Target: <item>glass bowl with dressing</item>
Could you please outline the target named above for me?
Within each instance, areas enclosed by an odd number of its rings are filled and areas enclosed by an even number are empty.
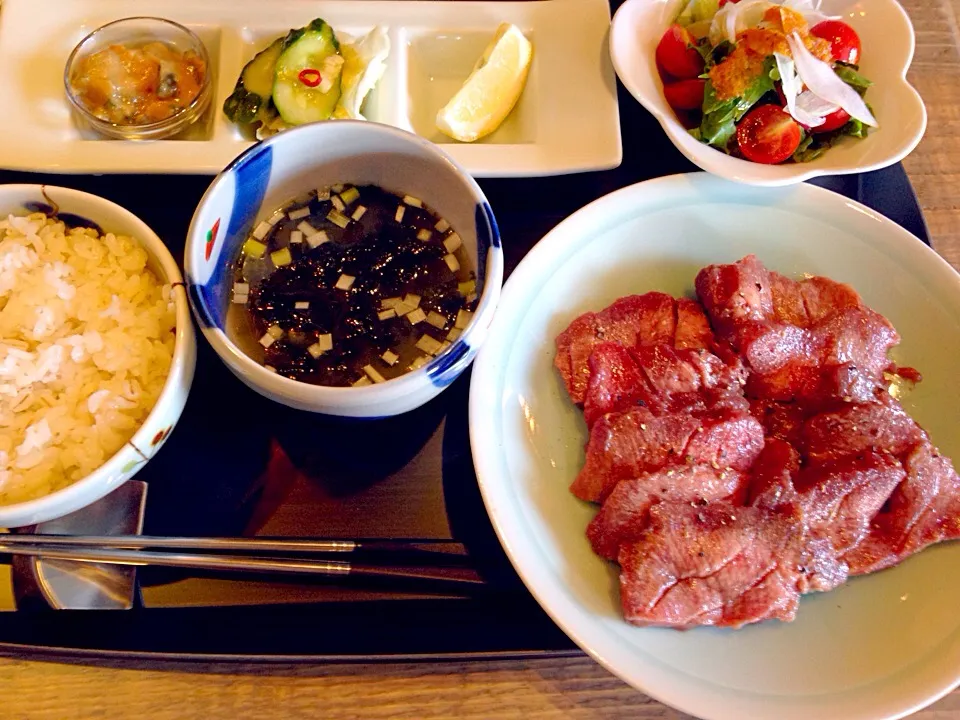
[[[130,17],[103,25],[83,38],[68,58],[64,72],[64,82],[66,94],[76,114],[95,131],[112,138],[132,140],[156,140],[176,135],[198,120],[209,106],[212,92],[210,61],[206,47],[195,33],[176,22],[157,17]]]

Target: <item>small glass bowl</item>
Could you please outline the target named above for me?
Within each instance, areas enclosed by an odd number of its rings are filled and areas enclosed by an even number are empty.
[[[153,17],[130,17],[106,24],[87,35],[73,50],[67,61],[64,72],[64,83],[66,94],[76,112],[90,127],[108,137],[131,140],[155,140],[169,137],[182,131],[200,118],[209,106],[212,92],[212,82],[209,56],[205,46],[198,36],[186,27],[169,20]],[[204,63],[204,72],[200,91],[190,105],[168,118],[157,122],[142,124],[119,124],[103,120],[92,113],[74,93],[71,80],[76,65],[83,59],[114,44],[139,45],[154,41],[162,42],[182,53],[191,50],[198,54]]]

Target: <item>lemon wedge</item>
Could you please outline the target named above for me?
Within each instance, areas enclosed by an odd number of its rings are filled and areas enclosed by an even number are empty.
[[[493,132],[499,127],[513,109],[524,89],[533,53],[532,44],[516,26],[509,23],[502,23],[462,87],[438,113],[436,120],[437,128],[447,136],[463,142],[472,142]]]

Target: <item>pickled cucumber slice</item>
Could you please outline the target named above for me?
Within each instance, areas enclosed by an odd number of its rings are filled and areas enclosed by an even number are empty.
[[[299,33],[292,33],[285,41],[283,50],[276,62],[276,67],[272,93],[273,103],[285,122],[292,125],[297,125],[329,119],[332,115],[341,95],[341,82],[344,59],[340,52],[339,44],[332,28],[323,19],[316,19]]]
[[[269,46],[257,54],[243,69],[233,92],[224,102],[223,111],[231,121],[239,123],[266,122],[275,117],[276,112],[272,106],[271,99],[277,61],[285,46],[286,37],[282,37],[277,39]]]

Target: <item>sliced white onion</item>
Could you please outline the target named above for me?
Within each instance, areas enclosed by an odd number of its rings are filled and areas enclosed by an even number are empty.
[[[816,58],[808,51],[798,33],[793,33],[787,38],[799,77],[809,90],[824,100],[835,104],[844,110],[853,118],[873,127],[878,127],[878,123],[859,94],[835,73],[831,65]]]
[[[815,25],[826,20],[838,19],[840,16],[832,16],[824,13],[819,9],[823,0],[783,0],[782,5],[801,14],[811,28]]]
[[[824,122],[824,118],[800,109],[797,104],[797,99],[802,91],[802,83],[796,72],[794,61],[789,57],[780,53],[773,53],[781,79],[781,89],[787,104],[787,110],[796,121],[809,128],[821,126]]]
[[[830,16],[820,11],[821,0],[781,0],[774,2],[767,0],[742,0],[736,3],[728,3],[718,11],[711,22],[708,36],[712,45],[716,46],[724,40],[735,42],[737,35],[745,29],[762,26],[764,14],[770,9],[781,6],[795,11],[803,16],[809,27],[829,19],[837,19],[838,16]]]
[[[749,28],[758,26],[762,21],[766,11],[779,5],[769,0],[742,0],[737,3],[728,3],[714,16],[709,33],[710,43],[715,46],[726,40],[735,44],[738,33]]]
[[[805,90],[798,95],[796,99],[796,106],[799,111],[816,116],[824,117],[838,110],[839,106],[824,99],[809,90]]]

